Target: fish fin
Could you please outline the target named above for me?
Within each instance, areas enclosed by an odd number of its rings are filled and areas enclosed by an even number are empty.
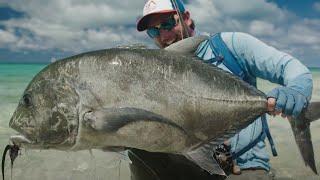
[[[204,144],[195,149],[190,151],[183,155],[187,158],[212,175],[212,174],[216,174],[224,176],[226,176],[226,174],[215,159],[214,156],[213,148],[212,143],[208,142],[210,143]]]
[[[303,116],[299,116],[298,119],[291,119],[289,120],[295,139],[297,145],[299,149],[301,155],[303,159],[306,166],[310,167],[315,174],[317,174],[317,171],[315,163],[313,146],[311,137],[310,128],[310,123],[307,119],[302,117]]]
[[[97,110],[93,110],[86,112],[83,116],[83,121],[84,125],[98,131],[109,132],[115,132],[121,128],[131,123],[142,121],[151,121],[155,122],[162,123],[172,126],[186,133],[186,132],[183,128],[172,121],[158,114],[143,109],[128,107],[122,108],[102,108]]]
[[[126,45],[122,45],[116,46],[116,48],[125,49],[148,49],[148,47],[144,44],[139,43],[135,43],[135,44]]]
[[[305,113],[305,117],[308,121],[309,122],[310,122],[320,119],[320,102],[311,102],[308,106],[306,111]]]
[[[313,121],[320,119],[320,102],[311,102],[301,115],[296,119],[291,119],[289,120],[295,139],[297,145],[299,149],[301,155],[303,159],[306,166],[310,167],[315,174],[317,174],[317,169],[315,163],[313,146],[311,136],[310,127],[310,123]]]
[[[205,35],[201,35],[199,36],[195,36],[184,39],[173,44],[165,48],[165,50],[170,51],[172,51],[185,54],[194,54],[194,53],[197,49],[199,44],[205,40],[209,38],[210,37]]]
[[[104,147],[103,146],[102,151],[107,152],[121,152],[126,151],[126,148],[122,146],[106,146],[108,147]]]

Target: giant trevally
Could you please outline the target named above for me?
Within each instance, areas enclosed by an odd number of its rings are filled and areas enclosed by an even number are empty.
[[[136,48],[114,48],[85,53],[60,60],[49,65],[36,75],[27,87],[10,121],[10,126],[21,134],[12,136],[11,141],[18,146],[40,149],[54,149],[70,151],[97,149],[135,148],[153,152],[175,153],[183,155],[210,173],[224,174],[212,156],[212,146],[219,144],[250,124],[258,117],[267,113],[266,101],[266,95],[262,92],[233,75],[218,68],[204,63],[194,57],[177,52],[167,50]],[[298,119],[290,121],[296,140],[305,163],[316,173],[316,169],[309,125],[311,121],[320,118],[320,102],[312,102],[304,111]]]

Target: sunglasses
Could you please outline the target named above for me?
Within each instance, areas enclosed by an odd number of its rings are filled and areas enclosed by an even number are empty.
[[[158,25],[154,27],[148,28],[146,32],[147,32],[148,36],[151,38],[155,38],[159,36],[160,34],[160,29],[171,30],[176,26],[176,21],[173,16],[170,16],[167,21],[163,22]]]

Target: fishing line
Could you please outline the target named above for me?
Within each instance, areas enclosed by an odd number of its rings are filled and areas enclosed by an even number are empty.
[[[185,23],[184,22],[182,15],[179,8],[178,7],[177,2],[176,0],[172,0],[174,7],[176,10],[179,20],[179,22],[182,27],[182,31],[180,32],[183,40],[185,36],[187,39],[189,36],[190,38],[190,36]]]
[[[119,160],[118,169],[118,180],[120,180],[121,174],[121,159]]]

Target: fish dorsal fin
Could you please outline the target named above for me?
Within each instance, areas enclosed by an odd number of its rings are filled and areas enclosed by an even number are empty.
[[[135,43],[137,44],[122,45],[116,46],[116,48],[123,49],[147,49],[149,48],[145,45],[140,43]]]
[[[212,175],[212,174],[216,174],[224,176],[226,176],[226,174],[215,159],[214,156],[214,147],[216,144],[217,143],[213,141],[208,143],[207,143],[200,146],[199,147],[184,154],[184,156]]]
[[[200,43],[209,38],[210,37],[205,35],[201,35],[199,36],[195,36],[187,38],[172,44],[169,46],[165,48],[165,50],[169,51],[180,52],[178,53],[189,54],[194,54],[194,53],[197,49]]]

